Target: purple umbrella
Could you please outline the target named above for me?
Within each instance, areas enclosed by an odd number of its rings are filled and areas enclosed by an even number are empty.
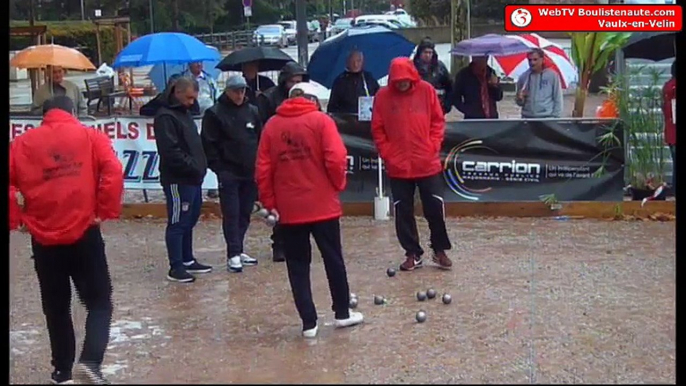
[[[458,43],[451,51],[452,55],[467,56],[504,56],[523,53],[527,52],[531,50],[526,44],[516,39],[496,34],[488,34],[480,37],[464,40]]]

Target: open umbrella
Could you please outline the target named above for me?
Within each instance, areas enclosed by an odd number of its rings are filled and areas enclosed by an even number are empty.
[[[89,59],[76,49],[53,44],[43,45],[31,46],[17,53],[10,61],[10,66],[18,68],[32,69],[43,68],[50,66],[56,66],[76,70],[95,70],[96,68]]]
[[[659,61],[677,56],[676,55],[676,48],[675,44],[676,32],[642,32],[640,33],[633,33],[622,50],[625,59],[632,58]]]
[[[563,88],[567,88],[573,83],[578,82],[578,72],[576,67],[563,48],[536,34],[526,34],[522,35],[508,35],[507,37],[527,45],[527,51],[522,53],[504,56],[495,56],[495,59],[498,63],[508,78],[518,79],[529,67],[527,58],[527,54],[531,49],[536,48],[542,49],[545,55],[544,60],[544,65],[558,73]]]
[[[172,75],[181,73],[188,68],[188,64],[174,64],[160,63],[153,66],[148,75],[150,79],[155,86],[157,90],[165,90],[168,80]],[[215,68],[219,60],[203,61],[203,70],[209,74],[215,80],[219,78],[221,71]],[[209,46],[211,49],[216,50],[216,48]]]
[[[219,60],[220,56],[217,50],[210,49],[202,42],[196,38],[186,34],[180,33],[165,33],[149,34],[137,39],[124,48],[117,56],[112,66],[113,68],[128,67],[139,67],[161,63],[174,64],[183,64],[215,60]]]
[[[379,26],[364,26],[362,27],[352,27],[323,41],[314,52],[309,63],[308,70],[311,79],[328,88],[332,87],[334,79],[345,69],[347,57],[350,51],[355,50],[361,51],[365,57],[364,69],[372,74],[376,80],[387,76],[391,60],[397,57],[409,57],[416,46],[403,36],[389,29]]]
[[[499,56],[526,53],[532,49],[524,42],[510,37],[496,34],[488,34],[476,38],[468,39],[459,42],[451,51],[452,55],[465,56]]]
[[[225,57],[216,67],[222,71],[242,71],[242,65],[251,62],[257,62],[259,66],[258,72],[273,71],[279,71],[286,63],[295,60],[279,49],[274,47],[248,47],[234,51]]]

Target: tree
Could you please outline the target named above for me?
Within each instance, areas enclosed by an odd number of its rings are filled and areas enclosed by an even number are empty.
[[[572,41],[571,50],[572,54],[572,58],[577,68],[579,81],[577,86],[575,98],[574,109],[572,113],[572,117],[583,117],[586,98],[592,75],[601,69],[606,67],[611,56],[626,43],[632,33],[586,32],[576,32],[570,34]]]

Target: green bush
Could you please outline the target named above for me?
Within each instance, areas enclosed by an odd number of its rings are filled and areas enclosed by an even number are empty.
[[[36,27],[43,25],[47,27],[46,38],[46,43],[52,43],[79,49],[85,55],[98,67],[97,42],[96,34],[97,30],[94,23],[87,21],[48,21],[35,23]],[[117,54],[114,30],[113,26],[101,26],[100,31],[101,49],[102,61],[111,64]],[[11,37],[10,42],[10,50],[19,50],[36,43],[27,37]],[[30,24],[26,21],[10,21],[10,27],[25,27]],[[128,40],[125,31],[122,36],[125,43]]]

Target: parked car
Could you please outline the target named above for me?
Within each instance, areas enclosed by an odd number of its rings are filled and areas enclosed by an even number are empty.
[[[398,18],[398,20],[407,26],[412,28],[417,27],[416,19],[415,21],[404,9],[400,8],[393,11],[386,12],[385,14],[388,15],[392,15]]]
[[[287,36],[288,42],[290,44],[296,44],[297,40],[297,26],[296,21],[290,20],[288,21],[282,21],[278,23],[280,25],[284,27],[286,36]]]
[[[385,21],[360,21],[362,22],[358,22],[354,25],[357,27],[368,26],[376,25],[374,26],[381,26],[392,30],[401,28],[395,24]]]
[[[331,35],[334,35],[344,31],[351,27],[352,27],[353,18],[338,18],[340,19],[336,20],[331,29]]]
[[[391,24],[396,26],[396,28],[406,28],[410,26],[399,20],[396,16],[392,15],[363,15],[355,18],[354,21],[354,25],[360,25],[360,23],[379,22],[383,22]]]
[[[253,32],[253,40],[256,45],[276,46],[280,48],[287,47],[289,46],[288,38],[284,27],[279,24],[273,24],[269,25],[261,25]]]

